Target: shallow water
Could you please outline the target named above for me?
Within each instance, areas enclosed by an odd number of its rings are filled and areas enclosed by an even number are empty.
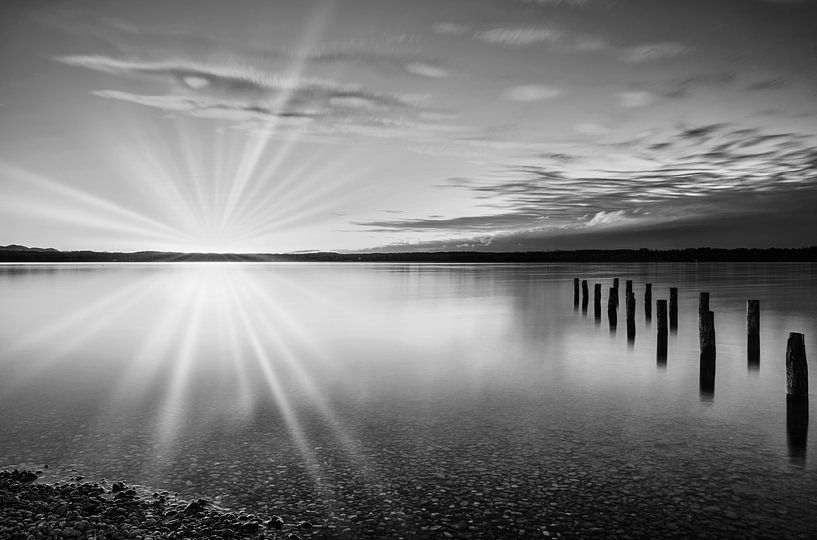
[[[786,523],[782,536],[817,532],[813,511],[817,482],[817,437],[791,437],[786,426],[785,351],[789,331],[805,333],[807,353],[817,354],[817,264],[440,265],[436,264],[203,264],[0,265],[0,466],[27,463],[72,467],[90,477],[122,478],[186,494],[212,497],[225,506],[313,519],[334,534],[375,535],[407,530],[460,535],[565,533],[579,529],[627,530],[647,512],[658,522],[657,533],[705,530],[728,534],[760,529],[778,518]],[[699,291],[710,291],[717,332],[717,366],[713,388],[702,387],[699,377],[697,310]],[[668,298],[671,285],[679,288],[678,328],[669,335],[666,363],[656,358],[656,319],[644,319],[644,283],[653,283],[653,299]],[[747,363],[746,299],[761,300],[761,349],[759,366]],[[637,300],[635,341],[627,341],[623,297],[626,279],[633,279]],[[621,278],[617,329],[610,329],[606,298],[613,277]],[[587,314],[573,306],[573,277],[589,280],[591,298]],[[594,321],[593,283],[602,283],[602,317]]]

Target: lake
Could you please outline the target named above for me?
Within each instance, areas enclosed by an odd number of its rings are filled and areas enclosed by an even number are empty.
[[[785,355],[788,332],[804,332],[807,355],[817,356],[817,265],[809,263],[567,264],[474,264],[117,263],[112,264],[0,265],[0,466],[49,466],[52,473],[77,471],[88,479],[126,480],[189,497],[205,496],[228,508],[314,521],[311,537],[410,537],[683,536],[804,537],[817,535],[817,436],[787,431]],[[666,361],[657,357],[656,319],[646,320],[643,299],[645,283],[653,283],[653,303],[678,286],[678,326],[669,335]],[[698,292],[709,291],[715,318],[717,353],[714,387],[699,378]],[[761,301],[760,364],[747,362],[746,299]],[[637,301],[635,340],[627,340],[623,296],[627,279],[633,280]],[[606,299],[614,277],[621,278],[617,328],[609,326]],[[587,313],[573,305],[573,277],[589,280],[591,299]],[[602,283],[602,318],[594,319],[593,284]]]

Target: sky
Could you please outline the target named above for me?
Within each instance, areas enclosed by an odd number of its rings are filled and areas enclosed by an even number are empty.
[[[817,2],[810,0],[161,0],[4,0],[0,5],[0,243],[65,249],[284,252],[312,250],[475,250],[498,251],[600,248],[787,247],[817,245]]]

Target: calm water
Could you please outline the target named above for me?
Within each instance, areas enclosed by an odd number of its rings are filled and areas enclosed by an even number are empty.
[[[817,264],[551,265],[319,264],[0,265],[0,466],[28,463],[74,468],[90,478],[128,479],[155,488],[214,498],[222,505],[315,520],[336,534],[375,535],[408,530],[466,535],[489,531],[523,536],[570,531],[570,526],[623,529],[648,511],[667,532],[702,527],[725,534],[762,528],[777,519],[789,523],[781,534],[815,533],[817,434],[800,441],[787,438],[784,359],[788,332],[805,332],[807,353],[817,355]],[[714,390],[700,388],[696,305],[701,290],[710,291],[717,332],[717,367]],[[656,360],[656,320],[644,320],[643,283],[653,282],[653,299],[668,298],[670,285],[679,287],[679,329],[670,334],[666,364]],[[622,297],[617,330],[610,330],[606,298],[614,276],[633,280],[637,300],[635,341],[628,344]],[[759,369],[747,365],[745,303],[751,297],[761,302],[761,353]],[[573,276],[589,280],[591,299],[587,314],[573,307]],[[595,282],[603,283],[602,320],[594,321],[592,294]]]

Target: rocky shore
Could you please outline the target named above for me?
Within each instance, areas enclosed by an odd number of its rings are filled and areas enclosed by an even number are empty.
[[[143,495],[133,487],[121,482],[112,483],[82,482],[83,476],[75,476],[68,482],[42,483],[36,471],[16,470],[0,472],[0,538],[14,540],[62,538],[113,539],[140,538],[146,540],[193,538],[212,539],[253,538],[287,538],[291,540],[309,536],[313,529],[311,522],[286,523],[279,517],[231,512],[218,507],[206,499],[181,500],[166,491]]]

